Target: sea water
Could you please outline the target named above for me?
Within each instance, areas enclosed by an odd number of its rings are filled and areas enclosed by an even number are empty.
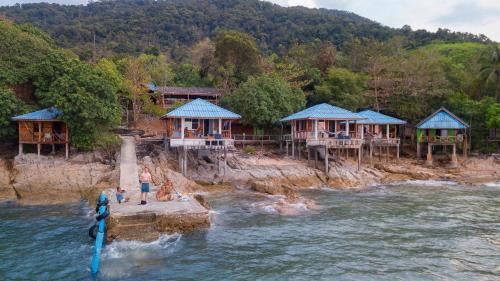
[[[155,242],[119,241],[106,245],[102,255],[101,270],[97,280],[500,280],[500,185],[488,184],[481,186],[464,186],[451,182],[427,182],[415,181],[355,190],[312,190],[302,193],[305,197],[315,200],[319,208],[308,211],[303,210],[297,216],[281,216],[277,212],[255,207],[274,199],[248,192],[221,193],[209,196],[213,209],[211,216],[213,225],[210,229],[183,235],[166,235]],[[93,223],[93,211],[84,203],[73,205],[34,207],[24,207],[11,204],[0,204],[0,280],[91,280],[89,266],[94,242],[87,235],[87,230]]]

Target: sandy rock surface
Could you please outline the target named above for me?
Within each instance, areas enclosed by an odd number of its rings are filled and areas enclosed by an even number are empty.
[[[36,155],[27,155],[20,157],[16,157],[11,174],[12,185],[19,197],[19,202],[25,204],[47,204],[77,202],[83,198],[87,198],[98,191],[110,186],[117,186],[118,171],[111,166],[103,164],[99,162],[89,162],[93,160],[78,156],[67,161],[59,158],[52,158],[41,156],[39,160]]]
[[[11,184],[11,169],[9,164],[6,160],[0,159],[0,203],[1,201],[10,200],[14,200],[17,198],[14,190]]]

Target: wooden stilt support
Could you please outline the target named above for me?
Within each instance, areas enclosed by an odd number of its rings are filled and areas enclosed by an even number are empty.
[[[400,155],[400,147],[398,143],[397,148],[397,154],[396,152],[397,156],[397,161],[399,161]]]
[[[67,143],[65,143],[65,158],[68,159],[69,157],[69,144]]]
[[[428,144],[428,151],[426,159],[426,165],[432,166],[431,165],[433,164],[432,153],[432,146],[429,142]]]
[[[373,144],[374,143],[370,142],[369,155],[370,161],[370,165],[373,166]]]
[[[360,170],[361,164],[361,148],[362,150],[361,146],[358,151],[358,171]]]
[[[329,162],[329,154],[328,147],[329,146],[325,145],[325,158],[324,156],[325,164],[325,174],[328,175],[329,165],[328,160]]]
[[[301,158],[301,155],[300,142],[299,143],[298,141],[297,146],[298,160],[302,159]]]
[[[19,143],[19,155],[23,155],[23,144],[21,143]]]
[[[188,162],[187,164],[188,160],[187,155],[187,149],[184,149],[184,162],[183,160],[184,168],[184,175],[187,176],[188,172],[188,164],[187,166]]]
[[[310,160],[311,156],[310,158],[311,151],[309,147],[307,147],[307,165],[310,166]]]
[[[295,158],[295,142],[296,141],[292,140],[292,158]]]
[[[227,167],[227,147],[228,146],[224,145],[224,170],[223,179],[225,178]]]
[[[317,169],[318,155],[317,147],[314,147],[315,162],[314,167],[316,169]]]
[[[289,156],[289,143],[290,142],[286,141],[286,155]]]
[[[52,144],[52,152],[50,153],[55,154],[55,144]]]
[[[38,158],[40,158],[41,150],[41,145],[39,142],[37,145],[37,152]]]
[[[458,165],[458,161],[456,151],[456,144],[453,144],[452,150],[451,165],[453,167],[457,167]]]

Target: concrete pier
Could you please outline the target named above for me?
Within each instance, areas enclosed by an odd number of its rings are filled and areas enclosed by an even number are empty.
[[[181,233],[191,231],[200,228],[205,228],[210,226],[208,210],[195,199],[189,196],[187,201],[183,201],[175,200],[167,202],[160,202],[155,199],[155,193],[160,188],[152,186],[148,198],[146,205],[140,205],[139,169],[137,165],[137,161],[135,147],[135,142],[133,137],[122,137],[121,155],[120,164],[120,185],[126,192],[125,197],[130,197],[130,202],[119,204],[116,199],[116,187],[107,191],[110,202],[110,210],[111,214],[108,220],[107,240],[131,240],[150,241],[158,239],[161,234],[166,233]]]

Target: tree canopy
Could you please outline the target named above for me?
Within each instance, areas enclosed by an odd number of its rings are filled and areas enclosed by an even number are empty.
[[[264,52],[279,52],[287,49],[294,44],[311,42],[317,39],[331,42],[337,46],[342,46],[344,42],[352,38],[370,38],[380,41],[385,41],[396,36],[404,36],[412,47],[422,46],[436,40],[446,42],[462,42],[466,41],[485,42],[490,40],[483,35],[476,35],[441,29],[434,33],[423,30],[413,30],[408,26],[398,29],[390,28],[350,12],[324,9],[310,9],[302,7],[283,7],[259,0],[164,0],[122,0],[118,1],[95,1],[85,5],[63,5],[42,3],[34,4],[25,4],[0,8],[0,12],[9,18],[22,23],[33,23],[51,34],[59,46],[72,49],[86,60],[93,55],[94,37],[99,54],[120,53],[143,53],[154,54],[168,51],[176,58],[186,55],[186,47],[191,46],[206,37],[214,38],[220,28],[237,30],[250,34],[256,39],[257,45]]]
[[[293,88],[279,76],[273,75],[259,75],[261,76],[251,77],[238,88],[235,92],[224,97],[223,104],[241,115],[244,123],[253,125],[259,128],[263,128],[275,125],[283,117],[297,111],[305,106],[305,97],[303,92],[299,89]]]

